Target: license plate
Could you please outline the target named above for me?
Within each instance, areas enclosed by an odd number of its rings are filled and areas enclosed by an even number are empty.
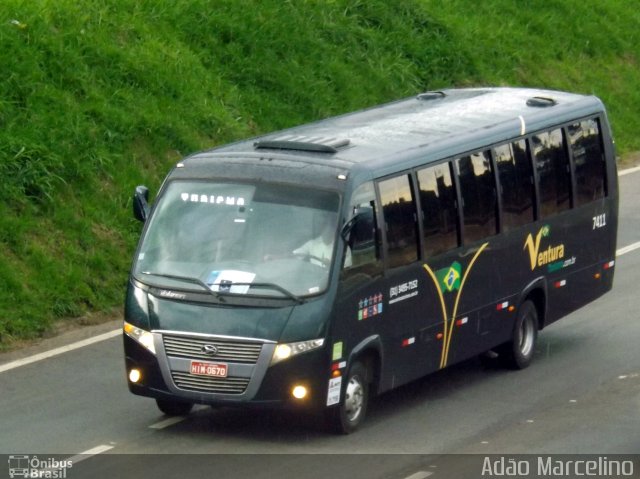
[[[219,377],[226,377],[227,375],[228,365],[223,363],[212,363],[206,362],[192,361],[191,363],[190,370],[191,374],[197,375]]]

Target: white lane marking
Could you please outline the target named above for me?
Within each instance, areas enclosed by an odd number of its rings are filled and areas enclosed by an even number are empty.
[[[123,333],[121,329],[117,329],[106,333],[57,348],[47,351],[28,357],[10,362],[0,366],[0,373],[29,364],[58,355],[96,343],[115,337]]]
[[[154,429],[163,429],[167,427],[171,426],[184,420],[188,417],[186,416],[174,416],[176,417],[171,417],[159,422],[149,426],[149,428]]]
[[[638,172],[640,172],[640,166],[636,166],[638,167],[627,168],[629,169],[622,170],[618,172],[618,176],[622,176],[633,173]]]
[[[616,251],[616,256],[621,256],[625,254],[640,248],[640,241],[621,248]]]
[[[405,478],[406,479],[424,479],[434,474],[433,472],[425,471],[419,471]]]
[[[91,457],[100,454],[114,448],[114,445],[100,445],[86,451],[82,452],[67,459],[69,461],[74,465],[77,463],[90,458]]]

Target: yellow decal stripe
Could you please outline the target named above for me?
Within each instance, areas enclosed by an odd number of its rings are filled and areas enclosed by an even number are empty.
[[[440,300],[444,322],[444,329],[443,346],[441,355],[440,368],[444,368],[445,348],[444,346],[447,342],[447,329],[448,317],[444,297],[438,282],[437,278],[431,269],[427,264],[423,264],[424,269],[425,269],[433,281]]]
[[[446,344],[444,350],[444,360],[442,363],[441,368],[447,364],[451,339],[459,302],[466,280],[474,265],[474,264],[479,256],[489,243],[487,242],[482,245],[475,254],[465,271],[459,290],[456,297],[455,303],[451,320],[449,324],[449,331],[445,334]],[[446,330],[446,323],[445,328]]]

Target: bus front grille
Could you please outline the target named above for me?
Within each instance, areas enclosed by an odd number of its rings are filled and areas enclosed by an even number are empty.
[[[228,394],[242,394],[246,389],[250,378],[228,377],[224,378],[195,375],[188,373],[172,371],[172,377],[176,387],[184,390],[200,392]]]
[[[256,364],[262,348],[262,343],[256,342],[231,341],[224,339],[215,339],[199,338],[169,335],[163,335],[163,340],[165,349],[167,356],[194,359],[201,359],[213,361],[226,361],[235,363]],[[205,353],[205,347],[216,350],[214,354],[210,354]]]

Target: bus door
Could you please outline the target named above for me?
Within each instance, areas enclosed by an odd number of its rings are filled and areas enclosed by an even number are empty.
[[[332,360],[341,362],[347,359],[353,349],[368,339],[375,338],[379,333],[379,323],[384,318],[385,310],[382,275],[383,271],[379,231],[377,225],[377,206],[373,182],[369,182],[357,187],[349,200],[346,229],[342,231],[347,241],[339,283],[334,316],[330,333],[333,342],[332,349]],[[377,341],[375,345],[379,346],[381,342]]]

